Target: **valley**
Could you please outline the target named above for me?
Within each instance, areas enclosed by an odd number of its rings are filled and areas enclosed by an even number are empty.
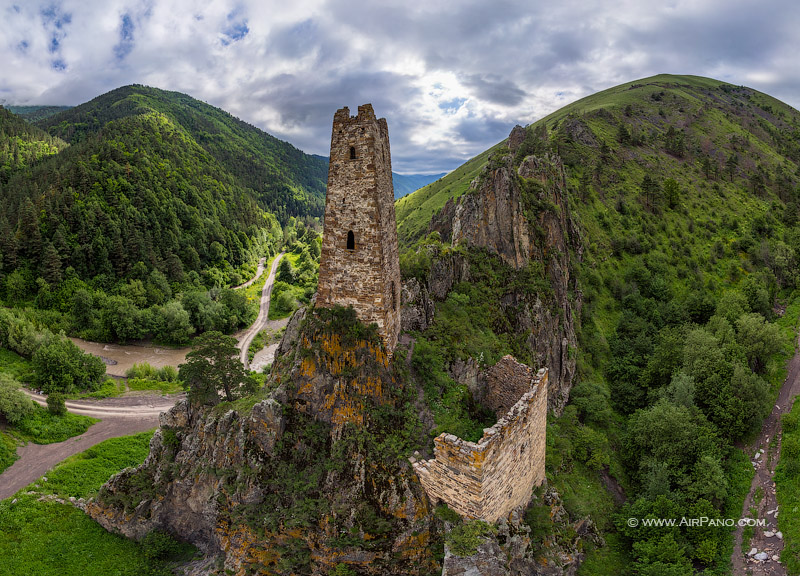
[[[800,112],[765,93],[705,77],[661,75],[632,81],[584,98],[528,126],[415,192],[382,204],[345,178],[376,178],[382,191],[390,190],[388,139],[371,163],[373,140],[356,136],[332,150],[334,212],[324,223],[326,158],[310,156],[215,108],[178,93],[131,85],[27,124],[9,114],[2,117],[6,140],[31,152],[0,164],[0,347],[9,363],[0,366],[4,450],[0,499],[12,496],[61,460],[112,436],[153,428],[160,419],[147,460],[93,487],[82,509],[104,527],[136,540],[165,531],[202,549],[218,574],[548,574],[607,575],[798,574],[797,510],[786,506],[800,477],[792,407],[797,394],[800,236]],[[493,371],[509,365],[548,376],[536,441],[521,440],[501,466],[541,453],[533,491],[501,476],[480,476],[500,504],[506,489],[529,504],[497,517],[465,517],[459,504],[433,497],[439,478],[420,484],[418,461],[435,462],[445,448],[472,454],[511,406],[493,407]],[[33,434],[36,419],[63,419],[14,395],[20,381],[65,399],[66,410],[103,420],[65,441],[15,447]],[[642,520],[696,518],[767,520],[765,527],[640,526]],[[144,392],[120,396],[121,387],[104,375],[126,377]],[[189,397],[151,394],[180,384],[187,381]],[[235,347],[228,358],[215,357],[208,343]],[[460,475],[444,493],[457,499]],[[366,226],[358,219],[375,215],[380,225]],[[73,346],[105,359],[102,367]],[[334,122],[356,122],[341,109]],[[358,108],[372,122],[372,107]]]

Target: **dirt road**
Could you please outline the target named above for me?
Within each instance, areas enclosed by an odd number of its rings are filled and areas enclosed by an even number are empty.
[[[58,463],[72,455],[85,450],[107,439],[132,434],[157,427],[159,414],[171,408],[184,394],[164,396],[156,394],[146,394],[96,400],[66,401],[66,407],[70,412],[102,419],[82,435],[57,443],[46,445],[28,444],[17,449],[18,460],[0,475],[0,499],[7,498],[37,479]],[[169,364],[175,366],[183,362],[189,349],[167,349],[144,345],[114,345],[93,343],[77,339],[72,339],[81,349],[115,362],[109,366],[109,374],[124,376],[126,370],[136,362],[147,362],[157,367]],[[262,293],[258,318],[253,325],[239,335],[242,360],[247,367],[247,349],[254,336],[268,324],[268,309],[277,266],[283,254],[282,252],[274,261]],[[46,405],[46,396],[24,391],[39,404]],[[241,287],[252,284],[263,272],[263,258],[256,276]]]
[[[737,528],[734,537],[734,550],[732,560],[733,574],[737,576],[786,576],[785,567],[776,560],[783,549],[784,543],[777,527],[778,508],[773,477],[779,459],[781,442],[780,417],[791,409],[794,398],[800,394],[800,350],[796,349],[795,354],[789,362],[787,377],[783,384],[776,402],[768,418],[764,421],[760,435],[746,451],[755,466],[755,475],[743,507],[742,518],[749,517],[766,520],[766,526],[756,526],[747,550],[742,549],[743,526]],[[766,553],[766,560],[756,560],[755,554]],[[758,551],[752,555],[749,554],[754,547]],[[755,513],[750,514],[752,507]]]
[[[255,336],[267,325],[270,300],[273,286],[278,265],[285,253],[281,252],[274,260],[270,270],[269,275],[265,282],[263,290],[257,319],[250,327],[238,335],[239,342],[236,346],[241,350],[240,358],[246,370],[249,365],[248,350],[250,344]]]
[[[69,456],[83,451],[107,439],[137,433],[157,427],[159,414],[167,410],[186,395],[180,394],[168,396],[151,395],[118,397],[92,401],[70,401],[66,403],[70,412],[103,419],[93,425],[83,434],[59,443],[40,445],[30,443],[17,449],[19,459],[0,475],[0,499],[8,498],[43,475],[50,469]],[[38,403],[46,405],[46,397],[25,391]]]
[[[112,418],[116,419],[131,418],[135,419],[148,418],[157,418],[160,413],[168,410],[180,399],[185,397],[184,393],[165,396],[150,393],[141,395],[128,395],[119,397],[96,400],[71,400],[65,402],[68,412],[100,419]],[[41,395],[22,389],[31,398],[42,406],[46,406],[46,396]]]
[[[254,283],[262,274],[264,270],[264,265],[266,262],[266,258],[261,258],[258,263],[257,269],[256,273],[253,278],[244,283],[233,288],[235,289],[239,289],[248,287]]]

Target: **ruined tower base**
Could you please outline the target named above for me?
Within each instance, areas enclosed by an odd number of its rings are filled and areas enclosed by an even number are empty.
[[[507,517],[514,508],[527,506],[530,501],[533,489],[545,480],[545,460],[548,372],[542,368],[534,377],[528,380],[527,390],[495,425],[485,430],[483,436],[477,443],[465,441],[451,434],[441,434],[435,440],[434,459],[418,461],[412,457],[411,462],[429,498],[435,503],[441,500],[460,515],[493,523]],[[498,364],[506,367],[523,366],[507,355]]]

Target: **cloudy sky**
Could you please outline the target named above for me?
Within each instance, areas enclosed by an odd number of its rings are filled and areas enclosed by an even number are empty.
[[[527,124],[583,96],[628,81],[660,73],[695,74],[754,87],[800,108],[800,3],[793,0],[615,0],[506,1],[406,0],[218,0],[202,2],[186,0],[0,0],[0,102],[15,104],[78,104],[121,85],[139,83],[187,93],[223,109],[311,153],[328,154],[332,115],[337,108],[371,102],[389,124],[394,170],[405,174],[448,171],[505,137],[515,124]]]

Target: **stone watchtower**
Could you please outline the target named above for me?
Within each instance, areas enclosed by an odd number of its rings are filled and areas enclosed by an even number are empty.
[[[358,115],[352,118],[347,107],[336,111],[333,122],[323,235],[316,305],[326,307],[335,305],[352,306],[365,324],[376,323],[387,350],[391,354],[397,342],[400,328],[400,277],[390,151],[386,119],[376,119],[371,103],[358,107]]]

